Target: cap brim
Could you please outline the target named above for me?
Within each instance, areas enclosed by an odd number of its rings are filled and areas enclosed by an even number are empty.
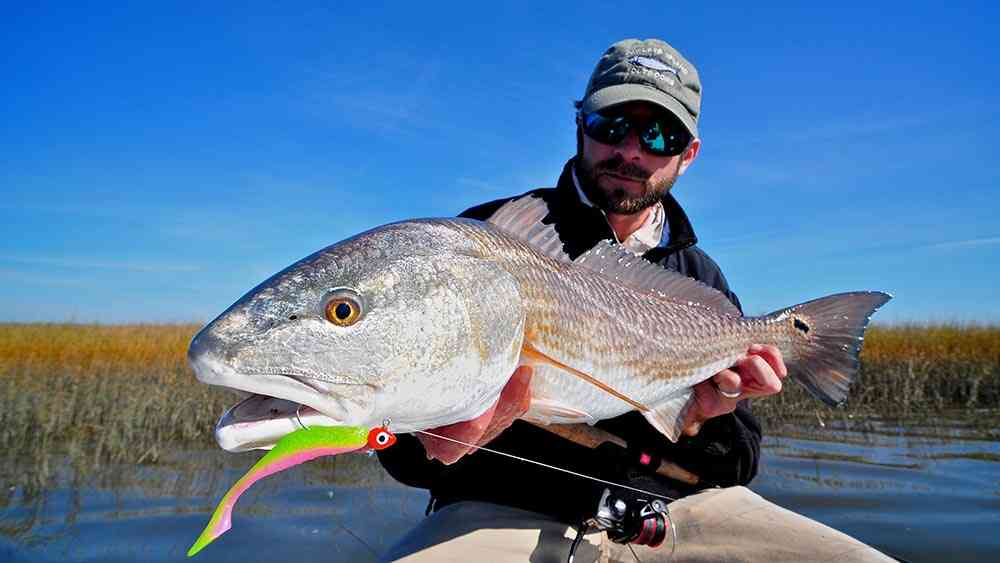
[[[620,84],[601,89],[594,92],[584,100],[581,110],[585,113],[597,112],[620,104],[639,101],[651,103],[660,106],[676,115],[694,137],[698,137],[697,125],[695,120],[685,106],[674,98],[656,89],[640,84]]]

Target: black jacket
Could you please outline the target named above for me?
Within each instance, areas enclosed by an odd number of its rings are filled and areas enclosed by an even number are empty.
[[[712,485],[729,486],[748,483],[757,472],[761,434],[759,424],[751,414],[747,401],[742,401],[734,413],[710,419],[695,437],[682,437],[678,444],[671,443],[634,411],[600,422],[596,425],[624,439],[631,446],[655,452],[699,475],[703,481],[696,489],[665,478],[646,474],[622,460],[630,457],[607,454],[620,448],[591,450],[519,420],[488,445],[492,449],[674,497],[683,496]],[[594,513],[605,485],[488,452],[476,452],[449,466],[427,460],[422,445],[411,435],[402,435],[393,447],[378,452],[381,463],[394,478],[407,485],[430,489],[434,509],[461,500],[476,500],[517,507],[547,514],[574,525]],[[615,238],[602,212],[582,203],[572,182],[573,159],[565,167],[556,187],[531,191],[547,201],[550,212],[544,223],[554,223],[568,255],[573,259],[603,240]],[[663,200],[670,236],[644,255],[645,259],[699,280],[724,292],[737,307],[741,306],[715,263],[695,245],[697,240],[686,216],[674,198],[668,194]],[[480,205],[463,212],[460,216],[485,220],[510,198]]]

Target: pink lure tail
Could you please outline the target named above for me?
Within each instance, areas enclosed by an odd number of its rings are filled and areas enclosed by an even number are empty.
[[[307,461],[321,457],[365,449],[382,449],[395,443],[395,437],[385,428],[368,429],[363,427],[347,426],[343,427],[313,427],[301,429],[286,435],[241,478],[233,485],[220,502],[205,529],[186,554],[191,557],[231,528],[232,510],[239,497],[253,484],[263,478]]]

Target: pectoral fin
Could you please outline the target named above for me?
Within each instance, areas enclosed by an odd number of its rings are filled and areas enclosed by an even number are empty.
[[[522,363],[528,364],[545,365],[549,365],[575,376],[597,387],[615,397],[627,403],[634,408],[644,413],[650,410],[647,406],[623,394],[591,375],[571,367],[541,352],[526,343],[522,348],[521,359]]]
[[[651,425],[673,442],[677,442],[683,431],[683,426],[693,395],[693,389],[689,389],[680,395],[675,396],[656,404],[649,410],[642,413]]]

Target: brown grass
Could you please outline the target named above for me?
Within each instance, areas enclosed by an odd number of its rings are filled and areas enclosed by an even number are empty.
[[[213,423],[233,398],[228,392],[197,383],[186,364],[185,350],[197,327],[188,325],[143,325],[121,326],[56,324],[0,325],[0,405],[0,446],[11,459],[45,461],[47,454],[68,447],[80,456],[98,460],[123,461],[156,460],[166,444],[178,441],[211,443]]]
[[[186,364],[185,350],[197,327],[192,325],[150,325],[0,324],[0,447],[8,454],[44,461],[44,453],[66,448],[84,458],[128,462],[157,460],[168,445],[212,445],[212,426],[224,409],[235,401],[232,393],[197,383]],[[845,412],[825,408],[793,384],[778,396],[755,402],[755,411],[765,422],[803,416],[838,417],[845,413],[909,415],[956,409],[996,408],[1000,401],[1000,326],[908,325],[891,327],[875,326],[869,331],[862,356],[862,370]]]
[[[780,395],[754,402],[754,412],[768,428],[777,429],[786,421],[806,417],[813,420],[846,420],[849,415],[857,415],[902,418],[925,417],[943,413],[951,415],[982,410],[996,410],[1000,405],[1000,326],[943,324],[937,325],[909,324],[889,327],[873,325],[867,333],[861,357],[861,369],[845,407],[834,409],[824,406],[810,396],[800,386],[790,383]]]

